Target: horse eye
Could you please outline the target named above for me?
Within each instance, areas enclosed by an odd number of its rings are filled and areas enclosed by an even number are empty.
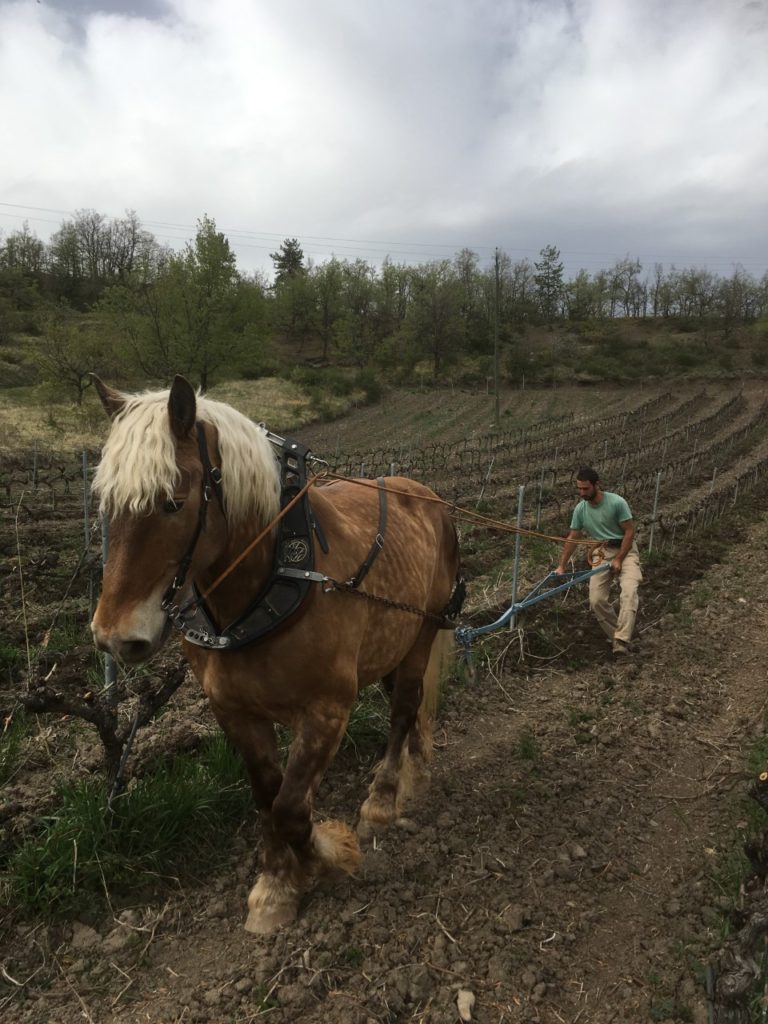
[[[168,499],[162,504],[163,511],[167,514],[173,514],[179,512],[183,506],[183,501],[177,501],[174,499]]]

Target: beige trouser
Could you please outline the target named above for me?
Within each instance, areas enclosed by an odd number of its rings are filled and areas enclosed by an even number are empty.
[[[589,596],[590,606],[601,627],[609,638],[628,643],[632,638],[639,601],[638,589],[642,576],[637,545],[634,543],[625,557],[618,578],[620,589],[618,615],[610,596],[611,583],[614,576],[611,572],[602,572],[589,578]],[[618,547],[612,548],[608,547],[605,551],[604,562],[610,562],[618,552]]]

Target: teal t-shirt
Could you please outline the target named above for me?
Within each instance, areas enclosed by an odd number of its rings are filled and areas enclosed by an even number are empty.
[[[570,526],[571,530],[583,530],[589,538],[599,540],[613,540],[620,541],[623,537],[623,531],[619,524],[633,518],[627,501],[619,495],[611,492],[603,492],[601,504],[594,506],[585,500],[580,501],[574,510]]]

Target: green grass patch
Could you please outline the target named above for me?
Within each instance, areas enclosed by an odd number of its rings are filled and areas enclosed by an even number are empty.
[[[80,647],[91,642],[91,635],[89,625],[80,617],[66,615],[60,617],[48,634],[46,646],[52,650],[59,651],[65,653],[75,648]]]
[[[180,757],[159,765],[155,771],[138,780],[108,809],[105,781],[93,779],[60,788],[58,812],[40,821],[38,830],[11,855],[4,867],[3,886],[7,903],[16,904],[23,913],[46,916],[76,914],[126,890],[214,862],[251,805],[251,796],[239,757],[223,736],[216,736],[194,757]]]
[[[24,650],[19,646],[3,642],[0,642],[0,676],[9,683],[13,682],[17,673],[26,663],[26,655]]]
[[[381,685],[372,685],[362,691],[358,700],[353,707],[342,744],[342,750],[351,750],[359,757],[376,753],[386,741],[389,729],[390,713],[389,700]]]
[[[4,722],[0,731],[0,786],[4,785],[12,779],[19,767],[22,743],[29,731],[29,722],[23,710],[17,710]]]
[[[356,946],[350,946],[343,950],[340,955],[340,962],[343,967],[359,968],[364,961],[365,955],[362,949]]]
[[[540,755],[540,748],[535,736],[529,728],[524,728],[519,734],[517,740],[517,754],[522,760],[526,760],[532,763],[536,763]]]

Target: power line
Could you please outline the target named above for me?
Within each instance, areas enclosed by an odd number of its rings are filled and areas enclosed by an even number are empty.
[[[306,243],[315,243],[309,256],[368,254],[374,257],[407,257],[423,259],[438,258],[440,254],[432,250],[443,250],[454,255],[459,249],[468,249],[479,256],[487,252],[486,259],[490,265],[493,261],[496,246],[485,244],[410,241],[363,239],[334,236],[305,235],[299,232],[273,232],[242,228],[219,227],[235,248],[267,251],[285,238],[298,237],[306,251]],[[684,260],[694,264],[698,261],[710,266],[730,267],[737,263],[761,267],[768,266],[768,257],[756,255],[729,256],[720,254],[704,256],[682,250],[662,255],[611,251],[569,250],[559,249],[560,256],[570,262],[585,261],[593,267],[603,266],[605,260],[618,260],[628,257],[642,260],[646,265],[653,262],[672,263],[678,260]],[[160,239],[171,242],[190,241],[190,233],[197,231],[197,225],[140,219],[141,226],[148,229],[162,229],[164,233],[155,235]],[[3,210],[8,209],[60,214],[65,217],[75,217],[77,211],[4,202],[0,202],[0,216],[43,223],[58,223],[48,218],[8,213]],[[501,245],[500,249],[505,255],[517,254],[525,258],[534,258],[539,254],[530,248]],[[177,230],[186,234],[166,234]]]

